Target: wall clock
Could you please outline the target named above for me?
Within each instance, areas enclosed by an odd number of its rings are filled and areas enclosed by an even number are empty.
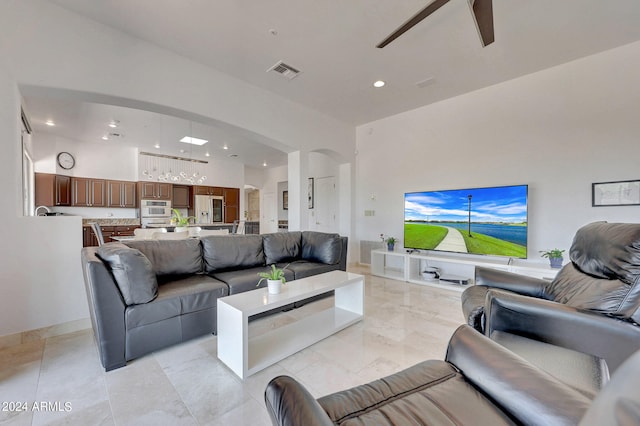
[[[72,169],[75,165],[75,159],[72,154],[71,154],[67,152],[60,152],[57,156],[57,161],[59,166],[64,169],[68,170]]]

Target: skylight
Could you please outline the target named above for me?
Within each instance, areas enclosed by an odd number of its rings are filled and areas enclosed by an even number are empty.
[[[179,140],[181,142],[200,146],[205,144],[209,141],[206,140],[188,136],[186,136]]]

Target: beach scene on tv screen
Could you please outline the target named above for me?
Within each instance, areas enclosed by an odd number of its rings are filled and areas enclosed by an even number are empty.
[[[405,199],[404,246],[408,248],[523,258],[527,258],[527,185],[438,191],[406,193]]]

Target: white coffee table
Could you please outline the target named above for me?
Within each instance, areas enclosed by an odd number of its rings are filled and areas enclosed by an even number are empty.
[[[364,276],[343,271],[334,271],[286,283],[281,294],[268,294],[267,287],[230,296],[218,298],[217,305],[218,358],[223,362],[236,374],[243,379],[317,342],[361,320],[364,312]],[[332,291],[335,289],[334,306],[322,311],[314,313],[297,321],[254,337],[249,338],[248,328],[250,316],[288,305],[294,302]]]

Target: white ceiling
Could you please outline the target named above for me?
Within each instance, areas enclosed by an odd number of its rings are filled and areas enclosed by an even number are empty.
[[[100,0],[49,0],[63,7],[126,33],[177,53],[348,123],[358,125],[485,87],[635,41],[640,40],[640,0],[493,0],[495,42],[482,49],[467,0],[453,0],[382,50],[374,46],[426,4],[429,0],[180,0]],[[292,81],[265,71],[280,60],[303,72]],[[374,89],[371,84],[380,78],[388,83],[382,89]],[[37,99],[32,99],[31,111],[40,111]],[[77,110],[94,110],[85,104]],[[417,82],[430,81],[419,88]],[[134,134],[133,126],[127,132]]]
[[[84,143],[89,143],[116,146],[136,147],[141,152],[148,152],[206,161],[214,159],[237,161],[252,167],[273,167],[287,164],[287,154],[260,142],[259,137],[248,132],[235,131],[152,112],[116,106],[82,102],[72,99],[34,95],[28,88],[23,88],[25,109],[35,132],[47,133]],[[191,136],[209,141],[205,145],[197,146],[178,142],[185,136]],[[55,126],[50,127],[45,124],[47,120],[54,120]],[[110,122],[117,122],[117,128],[109,127]],[[109,140],[102,140],[105,135]]]

